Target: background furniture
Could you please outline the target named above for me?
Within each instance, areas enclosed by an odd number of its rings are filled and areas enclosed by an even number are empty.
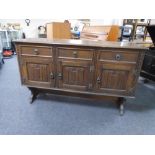
[[[31,91],[33,95],[31,102],[35,100],[39,92],[47,92],[60,94],[62,93],[72,95],[86,96],[90,98],[94,95],[99,97],[100,96],[110,96],[110,98],[117,98],[117,101],[120,108],[120,113],[122,116],[124,108],[123,104],[126,97],[134,97],[135,88],[140,71],[144,55],[146,48],[139,46],[135,44],[114,42],[96,42],[92,41],[70,40],[63,40],[51,41],[44,39],[45,40],[34,39],[24,39],[15,41],[16,45],[16,49],[18,54],[18,58],[22,84],[26,85]]]
[[[131,25],[127,25],[127,24],[121,27],[121,36],[120,41],[121,41],[127,38],[130,42],[131,38],[131,35],[133,30],[133,26]]]
[[[70,23],[69,23],[53,22],[52,23],[48,23],[46,24],[47,36],[48,39],[71,39],[71,27]]]
[[[136,39],[137,35],[138,35],[137,32],[137,28],[140,27],[143,29],[142,32],[143,30],[142,34],[139,34],[143,39],[144,41],[146,39],[147,31],[146,26],[148,26],[150,24],[151,20],[149,19],[145,22],[140,21],[137,19],[136,19],[134,24],[133,22],[133,29],[132,36],[132,40],[135,39]]]
[[[3,56],[2,52],[3,54],[3,49],[1,37],[0,35],[0,69],[3,63],[4,64]]]
[[[107,38],[106,40],[109,41],[118,41],[118,40],[120,36],[121,31],[119,30],[121,30],[119,26],[117,25],[112,25]]]
[[[46,27],[42,25],[41,25],[39,26],[38,27],[38,38],[47,38],[46,29]]]
[[[155,81],[155,48],[154,50],[150,50],[145,53],[144,61],[143,62],[142,69],[140,75],[145,78],[147,79],[143,82],[148,82],[146,81],[151,80]]]
[[[15,49],[14,45],[12,41],[13,40],[22,38],[21,37],[21,31],[19,30],[0,30],[0,35],[2,43],[2,47],[4,51],[4,49],[9,49],[13,51],[14,53]]]
[[[141,19],[124,19],[123,23],[123,27],[125,27],[127,25],[131,25],[132,27],[132,31],[130,36],[129,37],[129,41],[132,40],[136,39],[138,36],[142,38],[144,40],[145,40],[147,35],[147,31],[146,26],[148,26],[150,24],[151,20],[149,19],[146,20],[144,19],[139,20]],[[138,28],[139,26],[141,29],[141,31],[139,33],[137,32]],[[122,34],[123,36],[123,31]]]
[[[143,81],[146,82],[148,82],[148,80],[152,80],[155,81],[155,25],[151,25],[146,27],[148,32],[150,35],[152,42],[151,44],[150,42],[150,46],[149,49],[145,54],[145,55],[142,68],[140,75],[145,78],[147,78]]]
[[[119,26],[115,25],[110,25],[112,26],[85,26],[82,31],[80,37],[80,39],[85,40],[95,40],[98,41],[96,40],[106,41],[104,40],[111,41],[118,41],[118,39],[120,34],[120,30]]]
[[[2,47],[5,48],[11,48],[11,38],[10,40],[9,35],[7,30],[0,30],[0,34],[2,43]]]

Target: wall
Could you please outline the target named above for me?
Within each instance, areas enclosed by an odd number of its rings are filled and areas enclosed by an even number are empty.
[[[155,25],[155,19],[151,19],[151,24],[154,25]]]
[[[91,23],[89,23],[93,26],[98,25],[118,25],[122,26],[123,24],[123,19],[91,19]]]
[[[25,19],[0,19],[0,23],[2,24],[13,23],[19,23],[21,24],[22,32],[23,32],[25,33],[27,38],[37,38],[38,36],[38,26],[43,25],[44,25],[45,27],[46,23],[54,21],[62,22],[65,20],[61,19],[63,20],[46,19],[30,19],[31,21],[29,26],[27,26],[26,22],[25,24]]]
[[[45,26],[47,22],[48,23],[53,21],[58,22],[62,22],[66,19],[55,20],[57,19],[31,19],[31,21],[30,26],[27,26],[26,22],[25,24],[25,19],[0,19],[0,23],[2,24],[13,23],[19,23],[21,24],[22,32],[24,32],[25,33],[27,38],[37,38],[38,36],[38,26],[43,25]],[[90,21],[90,25],[110,25],[114,24],[118,25],[122,25],[123,20],[121,19],[91,19]],[[75,19],[71,19],[68,21],[70,21],[72,26],[77,25],[79,25],[80,22]]]

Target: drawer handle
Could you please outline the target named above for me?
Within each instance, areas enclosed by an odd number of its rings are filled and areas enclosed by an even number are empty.
[[[38,49],[34,49],[33,52],[35,55],[38,55],[39,53]]]
[[[58,77],[61,81],[62,77],[62,73],[58,73]]]
[[[97,83],[100,84],[101,82],[101,80],[99,76],[97,79]]]
[[[51,72],[50,76],[52,80],[53,78],[54,80],[54,74]]]
[[[121,58],[121,55],[120,54],[116,54],[115,58],[118,62]]]
[[[77,55],[77,51],[74,51],[73,54],[73,55],[76,59]]]

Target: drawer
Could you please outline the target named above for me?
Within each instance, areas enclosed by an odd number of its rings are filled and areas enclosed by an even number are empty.
[[[88,50],[84,49],[77,49],[63,48],[64,49],[59,48],[58,51],[58,57],[61,58],[79,58],[88,59],[92,60],[93,58],[93,53],[94,53],[92,49],[89,50],[88,48]]]
[[[135,62],[137,61],[138,57],[139,52],[138,54],[138,52],[133,53],[135,52],[125,51],[100,51],[99,55],[99,59],[101,60],[105,60],[120,61]]]
[[[52,56],[52,48],[47,46],[20,46],[20,50],[21,54],[26,55],[33,55],[40,56],[38,55],[43,56]]]

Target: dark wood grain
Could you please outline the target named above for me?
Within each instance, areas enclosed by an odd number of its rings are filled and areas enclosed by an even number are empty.
[[[15,43],[26,44],[30,45],[30,44],[47,45],[51,45],[64,46],[64,45],[68,47],[68,46],[71,47],[86,47],[107,48],[124,49],[135,49],[131,51],[133,52],[136,52],[138,50],[146,50],[149,48],[144,44],[139,44],[132,42],[122,42],[106,41],[98,41],[82,40],[65,39],[55,39],[51,40],[43,38],[36,39],[30,38],[28,39],[24,39],[14,40]]]
[[[89,96],[89,98],[94,95],[99,98],[102,96],[110,96],[107,98],[118,98],[121,104],[120,109],[122,115],[124,109],[123,105],[124,97],[134,97],[137,81],[140,71],[146,48],[131,43],[126,44],[105,42],[100,42],[82,41],[78,42],[71,40],[52,41],[44,40],[31,40],[22,40],[16,41],[16,49],[18,57],[18,61],[20,72],[22,84],[30,88],[33,95],[32,100],[36,99],[38,92],[51,92],[49,93],[57,92],[57,94],[61,93],[73,96],[76,94],[82,97]]]
[[[37,57],[39,58],[33,57],[27,57],[23,56],[20,63],[21,65],[21,71],[23,82],[23,84],[25,84],[37,86],[51,87],[54,86],[55,79],[52,76],[53,73],[54,75],[54,67],[52,59],[47,58],[43,58]]]

